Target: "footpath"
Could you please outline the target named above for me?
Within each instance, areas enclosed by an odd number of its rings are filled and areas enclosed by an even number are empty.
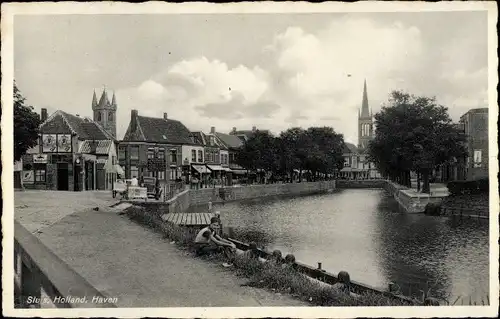
[[[41,231],[34,234],[58,256],[99,290],[110,298],[117,298],[117,307],[200,307],[307,306],[307,304],[288,296],[276,294],[265,290],[244,286],[246,279],[238,277],[229,269],[224,268],[220,263],[205,261],[194,257],[191,253],[181,250],[160,235],[130,220],[124,215],[119,215],[116,209],[109,208],[110,202],[102,198],[90,196],[86,203],[82,198],[79,208],[84,208],[75,212],[71,198],[66,198],[57,192],[40,192],[27,195],[38,197],[40,202],[47,198],[50,202],[37,203],[38,208],[43,207],[45,211],[58,211],[58,207],[67,207],[58,213],[49,214],[52,219],[48,222],[41,222],[39,216],[37,225],[26,211],[34,211],[22,197],[27,194],[19,191],[16,195],[16,206],[25,204],[24,213],[19,213],[16,207],[15,217],[24,225]],[[96,206],[100,207],[98,211],[92,210]],[[60,201],[53,201],[56,196]],[[65,204],[60,202],[70,200]],[[95,204],[101,202],[101,206]]]

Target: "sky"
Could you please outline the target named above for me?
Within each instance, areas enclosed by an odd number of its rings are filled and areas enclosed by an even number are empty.
[[[418,95],[435,96],[439,103],[446,106],[455,121],[470,108],[488,107],[487,12],[457,12],[254,14],[60,15],[16,16],[14,22],[14,77],[21,92],[36,111],[46,107],[50,113],[59,110],[90,117],[93,90],[99,97],[104,87],[111,94],[115,91],[118,105],[117,118],[118,138],[122,138],[129,123],[131,110],[136,109],[139,115],[161,117],[167,112],[169,118],[179,120],[192,130],[209,131],[212,126],[219,132],[228,132],[233,128],[250,129],[254,126],[277,133],[290,127],[331,126],[350,142],[357,143],[357,118],[362,99],[363,81],[367,82],[369,105],[374,114],[387,102],[390,92],[397,89]]]

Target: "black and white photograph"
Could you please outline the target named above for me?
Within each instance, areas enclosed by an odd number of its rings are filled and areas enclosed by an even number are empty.
[[[140,4],[114,2],[2,3],[2,82],[3,314],[27,317],[124,317],[232,318],[287,317],[292,318],[497,316],[499,303],[498,260],[498,197],[497,8],[494,2],[389,2],[364,1],[351,3],[257,2],[220,4],[148,2]]]

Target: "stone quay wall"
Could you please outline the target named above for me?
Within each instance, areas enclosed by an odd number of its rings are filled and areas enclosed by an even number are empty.
[[[261,198],[280,196],[300,196],[318,194],[333,191],[336,187],[336,180],[329,181],[311,182],[279,184],[253,185],[237,187],[211,188],[201,189],[196,190],[192,189],[186,190],[176,195],[170,200],[166,202],[169,213],[180,213],[189,211],[190,207],[208,205],[210,203],[216,204],[217,203],[229,202]]]
[[[386,180],[382,179],[374,179],[372,180],[369,179],[365,180],[337,180],[336,185],[337,189],[343,189],[364,188],[385,188],[386,184]]]
[[[394,198],[399,204],[401,209],[402,209],[407,213],[421,213],[425,212],[425,208],[428,203],[441,203],[448,195],[433,195],[418,193],[416,193],[412,190],[410,190],[403,186],[392,182],[387,180],[385,183],[385,188]]]

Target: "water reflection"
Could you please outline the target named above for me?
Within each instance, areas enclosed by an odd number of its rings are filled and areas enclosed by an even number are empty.
[[[236,238],[248,242],[253,241],[270,249],[280,249],[284,254],[293,252],[299,261],[312,265],[321,262],[330,273],[346,269],[354,280],[385,288],[390,281],[397,283],[405,293],[421,294],[420,290],[431,288],[433,294],[451,299],[455,296],[472,296],[477,299],[488,291],[489,276],[488,227],[485,222],[471,221],[460,221],[439,217],[400,213],[396,202],[382,190],[353,190],[339,190],[333,194],[278,200],[261,200],[242,203],[231,203],[216,206],[226,226],[233,227]]]

